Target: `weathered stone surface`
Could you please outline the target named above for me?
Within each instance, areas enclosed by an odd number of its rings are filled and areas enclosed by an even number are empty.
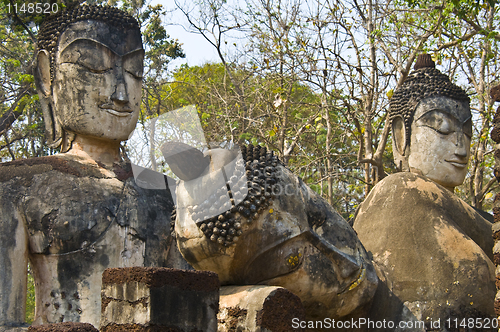
[[[470,138],[472,134],[472,123],[468,103],[438,96],[423,99],[417,106],[414,116],[415,120],[412,124],[412,128],[408,154],[408,160],[410,171],[416,172],[450,189],[462,184],[467,173],[467,168],[470,152]]]
[[[181,181],[177,189],[177,216],[175,229],[178,246],[185,259],[196,269],[213,271],[217,273],[223,285],[264,285],[284,287],[300,298],[309,317],[340,317],[348,315],[355,310],[368,304],[374,293],[377,283],[376,275],[363,247],[352,228],[326,202],[283,166],[277,164],[271,173],[277,180],[272,198],[258,209],[252,202],[262,195],[264,190],[256,190],[256,196],[242,202],[243,208],[233,207],[229,212],[234,225],[238,224],[238,239],[227,246],[212,241],[200,226],[206,221],[195,222],[199,216],[193,216],[194,208],[190,209],[191,202],[204,191],[212,189],[213,179],[217,179],[222,165],[213,168],[217,170],[195,181]],[[251,153],[247,151],[247,158],[251,155],[253,159],[247,161],[247,172],[255,172],[259,162],[265,163],[267,157],[254,149]],[[233,152],[216,149],[210,154],[219,156],[217,162]],[[255,208],[254,214],[245,215],[245,209]],[[207,228],[217,227],[208,221]],[[255,157],[263,161],[252,161]],[[239,182],[236,175],[233,181]],[[220,225],[225,229],[222,220]]]
[[[80,323],[66,322],[64,323],[57,323],[34,326],[29,327],[28,330],[30,332],[99,332],[96,328],[90,324],[86,323]]]
[[[407,320],[424,320],[429,321],[439,319],[473,317],[493,317],[493,302],[495,295],[495,278],[492,251],[491,224],[485,220],[472,208],[443,187],[424,177],[410,173],[397,173],[388,177],[375,186],[361,206],[353,226],[362,242],[373,257],[381,283],[376,293],[370,316],[374,319],[384,319],[396,321]]]
[[[14,269],[25,254],[29,256],[37,284],[36,291],[37,314],[35,324],[54,322],[61,320],[90,322],[95,326],[99,326],[101,275],[107,267],[128,266],[166,266],[170,264],[169,254],[172,243],[170,236],[170,214],[173,204],[166,190],[147,190],[137,187],[133,177],[118,179],[113,170],[94,164],[81,163],[79,159],[66,154],[36,160],[37,168],[32,168],[33,160],[29,160],[28,165],[19,162],[0,165],[0,171],[5,181],[0,186],[0,191],[9,195],[2,195],[2,224],[4,228],[7,221],[12,222],[18,234],[26,233],[26,239],[17,238],[11,260],[17,264],[5,264],[1,273],[6,282],[0,286],[7,295],[12,291],[8,280],[14,277]],[[72,172],[64,173],[65,169],[55,168],[54,165],[66,164]],[[115,164],[114,169],[130,169],[130,164]],[[10,245],[8,240],[2,242],[2,247]],[[26,272],[18,272],[15,280]],[[7,181],[8,174],[13,174],[11,179]],[[22,294],[20,289],[13,294]]]
[[[27,262],[29,258],[35,279],[36,304],[35,325],[68,321],[85,322],[98,326],[100,318],[101,300],[100,296],[102,272],[109,267],[140,266],[176,266],[184,264],[170,235],[170,215],[173,205],[169,192],[165,190],[147,190],[138,186],[133,177],[131,165],[125,161],[119,143],[127,139],[135,127],[140,109],[144,49],[138,23],[133,17],[115,8],[95,6],[69,6],[66,10],[50,15],[40,28],[34,62],[34,74],[47,131],[46,136],[51,147],[60,148],[63,153],[55,156],[16,161],[0,165],[0,297],[0,326],[22,326],[25,316]],[[165,177],[146,177],[166,182]]]
[[[43,38],[39,42],[37,51],[35,77],[46,120],[47,137],[56,145],[62,145],[63,153],[72,148],[72,143],[78,136],[99,138],[104,140],[118,142],[126,140],[135,127],[139,115],[140,105],[144,53],[140,31],[137,23],[128,24],[133,18],[116,9],[104,8],[96,6],[83,6],[69,9],[71,13],[67,14],[63,11],[49,17],[41,28],[40,34],[44,37],[57,36],[55,40],[50,40],[47,44]],[[115,19],[105,19],[111,16]],[[109,15],[103,14],[110,11]]]
[[[500,217],[496,212],[494,216],[495,218],[495,223],[492,225],[493,237],[494,240],[499,240],[500,238],[500,224],[497,219]],[[497,201],[500,201],[500,196],[498,195],[495,196],[499,196],[497,200],[497,197],[495,197],[496,202]]]
[[[305,320],[305,311],[299,298],[284,288],[272,286],[226,286],[221,288],[218,318],[218,332],[242,331],[253,332],[270,331],[275,332],[302,331],[302,329],[293,328],[292,321],[295,318],[301,320]]]
[[[449,77],[438,70],[428,54],[420,54],[417,59],[418,65],[407,77],[401,86],[395,91],[393,96],[390,100],[390,105],[388,117],[392,126],[393,152],[396,165],[400,170],[409,171],[411,166],[408,165],[410,155],[407,150],[414,141],[413,135],[414,123],[420,120],[419,115],[415,114],[420,104],[437,101],[435,109],[425,107],[429,114],[422,119],[423,125],[441,132],[445,136],[449,134],[451,129],[455,133],[457,125],[462,126],[467,124],[464,128],[472,126],[463,121],[467,119],[455,118],[458,122],[442,117],[447,113],[453,116],[453,106],[462,107],[470,103],[470,98],[464,90],[450,81]],[[430,145],[428,150],[432,155],[438,153],[431,148],[433,144],[440,144],[440,139],[436,140],[429,140]],[[450,143],[445,140],[441,144]]]
[[[360,239],[373,258],[380,281],[369,316],[374,320],[409,321],[426,321],[426,329],[432,329],[431,323],[441,319],[441,330],[446,319],[483,318],[492,318],[495,280],[492,248],[491,223],[484,219],[484,212],[475,210],[453,194],[454,188],[462,184],[467,173],[472,127],[469,99],[465,91],[451,82],[448,77],[434,68],[423,67],[410,74],[391,100],[390,115],[392,122],[395,162],[408,172],[391,175],[376,185],[361,205],[353,225]]]
[[[500,151],[498,148],[496,151],[495,149],[494,156],[495,163],[494,170],[494,174],[498,182],[500,179],[500,171],[499,173],[500,167]]]
[[[106,270],[103,275],[101,331],[157,331],[217,331],[217,316],[219,297],[219,281],[215,273],[206,271],[190,271],[162,268],[150,268],[133,267],[129,268],[118,268]]]

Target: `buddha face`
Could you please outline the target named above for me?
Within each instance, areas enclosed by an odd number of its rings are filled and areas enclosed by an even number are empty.
[[[470,144],[472,133],[472,125],[470,109],[468,103],[441,96],[425,98],[417,105],[414,116],[414,120],[411,126],[411,133],[408,162],[410,171],[421,174],[449,189],[462,184],[467,173],[467,167],[470,154]]]
[[[99,21],[88,20],[73,23],[61,34],[55,57],[54,77],[51,88],[52,99],[55,119],[65,131],[72,132],[78,135],[89,136],[111,141],[121,141],[126,140],[134,129],[139,115],[142,83],[144,53],[140,33],[137,29],[120,29]]]

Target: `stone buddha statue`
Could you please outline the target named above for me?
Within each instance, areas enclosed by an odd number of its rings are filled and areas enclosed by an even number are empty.
[[[173,204],[168,190],[148,190],[141,188],[135,183],[130,163],[123,159],[120,149],[120,142],[127,140],[136,125],[140,109],[144,51],[138,24],[134,18],[115,8],[95,6],[72,7],[49,17],[40,28],[35,60],[35,79],[43,109],[48,141],[54,147],[60,147],[62,153],[53,156],[7,162],[0,165],[0,291],[0,330],[24,325],[27,267],[29,261],[35,278],[36,307],[34,325],[67,321],[91,323],[98,328],[101,311],[101,275],[105,268],[136,266],[169,266],[170,237],[170,217]]]
[[[317,319],[362,316],[376,289],[378,280],[365,250],[350,225],[323,199],[286,168],[272,152],[268,152],[265,147],[249,145],[232,150],[215,149],[202,152],[177,142],[171,142],[164,145],[162,150],[170,167],[182,179],[177,182],[175,231],[178,247],[185,259],[196,269],[216,272],[223,286],[263,285],[283,287],[300,297],[308,319]],[[182,165],[202,165],[205,167],[191,167],[187,170]],[[288,327],[292,331],[292,322],[286,322]]]
[[[417,60],[414,70],[393,96],[390,103],[389,117],[392,124],[394,159],[403,172],[390,175],[375,186],[360,207],[354,222],[354,228],[363,244],[372,256],[380,281],[370,315],[373,319],[399,321],[425,321],[428,328],[436,328],[439,320],[441,329],[457,330],[462,319],[489,318],[494,316],[493,303],[495,292],[494,266],[492,262],[492,247],[491,224],[476,210],[454,195],[454,188],[463,182],[467,172],[472,132],[472,123],[468,97],[462,89],[450,82],[449,78],[436,69],[430,55],[421,55]]]

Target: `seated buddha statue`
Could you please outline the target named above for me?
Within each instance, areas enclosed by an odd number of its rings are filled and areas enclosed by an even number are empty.
[[[421,321],[427,324],[415,330],[433,329],[447,331],[458,330],[465,320],[479,318],[484,324],[494,316],[495,281],[492,248],[491,223],[483,218],[482,214],[474,209],[454,194],[454,188],[462,184],[467,173],[472,132],[472,121],[468,97],[464,90],[452,83],[449,78],[437,69],[429,55],[420,55],[416,62],[415,69],[395,92],[390,102],[389,118],[392,125],[394,160],[402,171],[388,176],[376,185],[359,208],[353,226],[359,238],[373,259],[380,281],[370,314],[373,320],[410,321]]]
[[[61,147],[61,153],[51,156],[0,163],[0,330],[4,331],[25,325],[25,307],[27,287],[27,267],[29,262],[35,281],[36,307],[33,325],[70,321],[91,323],[98,328],[101,311],[101,275],[105,268],[136,266],[170,266],[170,219],[173,202],[167,190],[147,190],[137,186],[129,163],[120,151],[120,143],[126,140],[135,128],[140,109],[144,53],[139,26],[134,18],[115,8],[95,6],[77,6],[50,16],[40,28],[35,56],[35,79],[43,111],[48,140],[52,147]]]

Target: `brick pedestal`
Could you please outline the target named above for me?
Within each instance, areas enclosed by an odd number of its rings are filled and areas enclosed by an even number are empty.
[[[63,322],[65,323],[45,324],[36,326],[32,326],[28,328],[27,332],[99,332],[93,325],[86,323]]]
[[[214,272],[200,271],[192,271],[162,268],[131,267],[133,268],[116,268],[104,270],[102,281],[102,303],[101,332],[128,331],[140,332],[147,331],[191,332],[196,331],[213,332],[217,331],[217,316],[220,284],[217,276]]]

